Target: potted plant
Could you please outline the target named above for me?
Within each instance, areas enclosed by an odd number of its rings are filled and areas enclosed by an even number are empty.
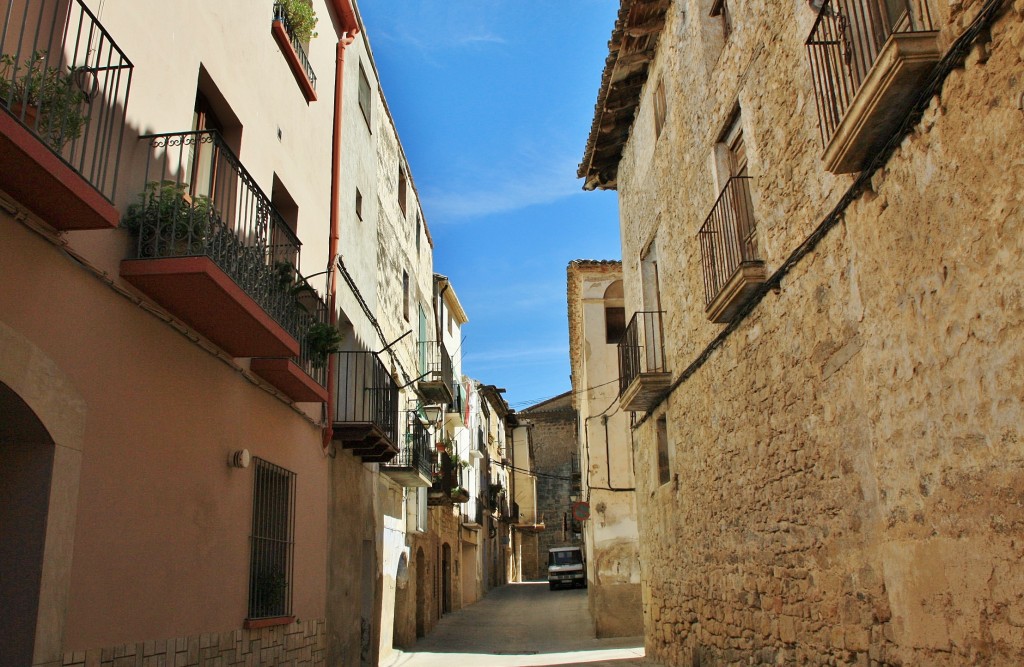
[[[6,106],[27,126],[38,132],[39,136],[55,150],[60,151],[67,143],[80,137],[88,118],[82,111],[82,105],[88,98],[73,81],[77,70],[71,66],[66,73],[55,67],[44,67],[47,51],[36,51],[19,64],[11,54],[0,55],[0,105]]]
[[[276,16],[281,17],[284,21],[295,39],[305,45],[313,38],[319,36],[315,31],[318,20],[315,12],[309,0],[278,0],[276,7]]]
[[[459,485],[451,490],[450,496],[453,502],[459,503],[463,503],[469,501],[469,491]]]
[[[186,190],[187,184],[167,180],[160,182],[154,181],[147,183],[145,190],[138,195],[138,201],[128,206],[121,225],[140,238],[140,257],[175,256],[196,254],[201,253],[211,229],[212,206],[208,196],[189,196]]]
[[[322,366],[327,363],[328,356],[332,353],[339,351],[339,347],[343,339],[342,334],[334,327],[329,324],[318,322],[312,325],[306,334],[305,339],[308,355],[313,364],[317,366]]]

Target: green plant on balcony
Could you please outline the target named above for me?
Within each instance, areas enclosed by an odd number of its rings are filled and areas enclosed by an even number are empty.
[[[295,300],[296,306],[309,313],[314,313],[321,302],[317,292],[304,277],[300,275],[292,261],[280,260],[274,263],[273,271],[279,286],[290,294]]]
[[[312,363],[317,366],[322,366],[326,364],[330,354],[339,351],[340,345],[344,338],[340,332],[335,327],[325,323],[317,322],[312,325],[306,334],[305,340],[309,357]]]
[[[470,496],[468,490],[460,486],[457,486],[451,490],[450,496],[453,502],[460,503],[467,502]]]
[[[282,11],[286,22],[294,38],[303,44],[308,44],[309,40],[318,36],[315,30],[318,20],[317,16],[309,0],[278,0],[278,4]]]
[[[187,184],[166,180],[161,182],[153,181],[148,183],[136,202],[128,206],[121,225],[140,238],[140,257],[146,257],[191,255],[201,252],[211,231],[211,217],[213,210],[209,198],[201,195],[191,196],[187,193]]]
[[[55,150],[61,150],[67,143],[80,137],[88,118],[82,111],[82,104],[87,100],[86,96],[75,83],[76,69],[70,66],[66,73],[55,67],[44,67],[46,51],[36,51],[19,64],[11,53],[0,56],[0,105],[8,106],[12,113],[22,118],[24,123],[37,132],[42,139]]]

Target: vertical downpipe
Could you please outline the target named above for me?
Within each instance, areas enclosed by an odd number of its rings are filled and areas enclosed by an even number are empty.
[[[351,32],[343,33],[337,44],[332,149],[331,198],[328,274],[330,283],[328,299],[329,323],[334,328],[337,324],[337,267],[340,226],[341,157],[345,55],[346,49],[354,40],[358,27]],[[331,354],[328,359],[328,397],[322,447],[326,454],[333,438],[333,422],[336,397],[336,355]]]

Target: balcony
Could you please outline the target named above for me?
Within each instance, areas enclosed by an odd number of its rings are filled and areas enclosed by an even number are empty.
[[[453,366],[451,358],[441,341],[420,341],[419,346],[419,357],[422,376],[417,383],[417,388],[426,403],[443,404],[449,404],[454,400],[453,383]]]
[[[81,0],[0,0],[0,187],[58,231],[116,228],[120,214],[111,202],[115,198],[133,65]]]
[[[288,20],[283,4],[279,2],[274,4],[274,15],[271,31],[292,71],[295,78],[307,101],[311,102],[317,100],[316,89],[316,76],[310,64],[303,45],[296,37]]]
[[[415,411],[406,412],[407,431],[405,435],[405,443],[396,456],[389,461],[381,464],[381,472],[407,488],[432,486],[432,441],[431,434],[423,424]]]
[[[329,397],[326,389],[329,354],[325,352],[317,334],[322,328],[330,327],[327,304],[313,291],[305,297],[297,300],[299,308],[299,331],[305,332],[300,342],[300,355],[290,358],[252,358],[249,369],[280,390],[291,399],[298,402],[326,402]],[[301,277],[299,285],[309,285]]]
[[[623,410],[633,412],[649,410],[655,402],[669,386],[671,379],[665,363],[664,342],[661,311],[636,312],[626,328],[618,346],[620,397],[620,405]]]
[[[461,520],[463,527],[470,529],[477,530],[483,526],[483,500],[477,495],[461,514]]]
[[[461,383],[455,382],[452,387],[453,399],[447,406],[445,417],[445,427],[450,430],[466,426],[466,393],[464,388]]]
[[[447,505],[453,505],[452,490],[461,486],[461,469],[455,465],[448,452],[438,452],[432,458],[432,481],[428,494],[428,505],[432,506]]]
[[[823,158],[826,170],[835,173],[849,173],[861,170],[871,155],[885,143],[917,96],[925,79],[941,57],[936,29],[926,0],[825,0],[806,43],[809,56],[822,139],[825,148]]]
[[[740,308],[766,279],[765,263],[758,256],[756,228],[749,186],[750,177],[732,177],[719,197],[698,234],[700,243],[705,290],[706,313],[711,322],[722,323],[731,321]]]
[[[398,402],[399,392],[393,378],[375,353],[369,352],[340,352],[335,354],[336,364],[336,387],[333,429],[335,439],[366,463],[390,461],[397,453]]]
[[[478,428],[476,439],[476,446],[471,448],[468,455],[470,460],[481,460],[485,458],[487,454],[487,444],[485,440],[482,428]]]
[[[134,257],[121,262],[121,276],[234,357],[292,357],[300,354],[301,308],[278,272],[277,264],[298,265],[299,241],[237,158],[215,131],[205,131],[143,136],[152,146],[144,174],[146,178],[135,203],[129,206],[121,224],[135,235]]]

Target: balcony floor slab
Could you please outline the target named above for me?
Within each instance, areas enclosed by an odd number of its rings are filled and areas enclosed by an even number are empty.
[[[298,341],[271,317],[210,258],[202,256],[123,260],[119,272],[123,278],[234,357],[296,357],[300,350]]]

